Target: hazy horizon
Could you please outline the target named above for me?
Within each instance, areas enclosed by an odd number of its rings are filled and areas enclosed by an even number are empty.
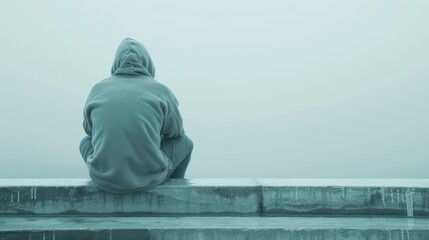
[[[156,80],[170,87],[179,100],[186,133],[193,139],[195,147],[186,177],[191,177],[360,178],[426,178],[429,165],[429,110],[427,102],[429,87],[429,34],[426,28],[429,17],[426,13],[429,2],[373,1],[227,1],[205,2],[186,0],[181,2],[169,1],[74,2],[28,1],[0,3],[2,35],[0,39],[0,105],[2,112],[0,131],[0,177],[88,177],[87,170],[78,150],[80,140],[84,137],[82,109],[90,88],[99,81],[110,76],[110,69],[118,43],[126,37],[136,38],[145,45],[153,59],[156,71]]]

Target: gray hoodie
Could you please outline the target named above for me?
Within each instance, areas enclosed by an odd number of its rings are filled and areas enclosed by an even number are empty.
[[[103,80],[94,85],[90,92],[84,107],[84,119],[83,126],[86,133],[90,136],[94,152],[85,159],[89,170],[89,175],[99,188],[111,192],[127,192],[151,188],[163,182],[172,168],[172,163],[160,149],[161,138],[172,138],[184,135],[182,119],[178,109],[178,102],[171,90],[154,79],[155,69],[149,54],[143,45],[134,39],[128,38],[122,41],[117,50],[110,77]]]

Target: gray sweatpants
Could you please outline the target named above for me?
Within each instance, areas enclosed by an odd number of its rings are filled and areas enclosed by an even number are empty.
[[[193,141],[185,135],[176,138],[164,139],[161,142],[161,149],[172,162],[172,171],[168,175],[166,179],[171,178],[184,178],[185,173],[191,158],[191,156],[193,149]],[[81,155],[85,162],[86,162],[87,157],[93,153],[92,141],[91,137],[87,136],[82,139],[79,148]]]

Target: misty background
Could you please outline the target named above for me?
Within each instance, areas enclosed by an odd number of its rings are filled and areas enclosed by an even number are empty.
[[[83,136],[83,106],[90,89],[95,83],[109,76],[116,48],[122,39],[131,37],[143,42],[155,63],[156,80],[170,87],[178,98],[186,132],[193,139],[195,147],[186,177],[264,177],[287,178],[291,177],[374,178],[427,178],[429,163],[429,110],[428,106],[429,78],[429,1],[369,0],[351,1],[333,0],[313,1],[250,1],[236,0],[200,1],[194,0],[172,1],[4,1],[0,3],[0,177],[88,177],[87,170],[77,148]]]

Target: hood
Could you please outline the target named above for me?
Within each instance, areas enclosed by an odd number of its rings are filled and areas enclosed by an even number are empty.
[[[122,41],[118,47],[116,52],[115,59],[112,66],[111,73],[113,75],[118,75],[122,74],[127,75],[145,75],[154,78],[155,76],[155,68],[147,50],[141,43],[131,38],[127,38]]]

